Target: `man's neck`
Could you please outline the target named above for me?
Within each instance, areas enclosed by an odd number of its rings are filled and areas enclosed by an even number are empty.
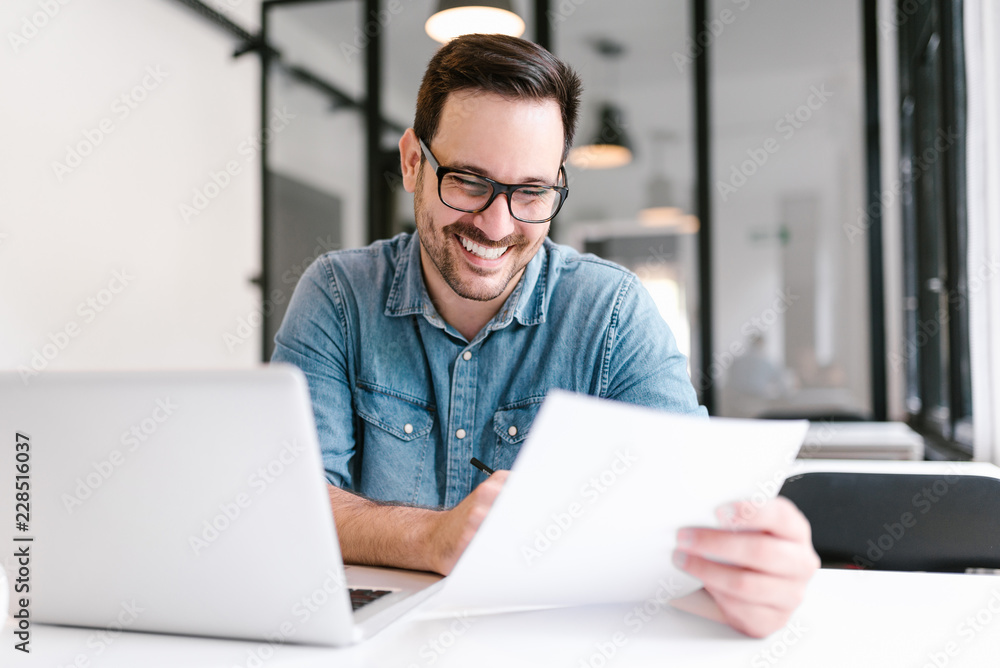
[[[489,301],[480,301],[463,298],[448,285],[421,248],[421,268],[425,286],[432,301],[440,316],[466,338],[470,342],[500,310],[517,285],[524,273],[524,268],[513,277],[501,295]]]

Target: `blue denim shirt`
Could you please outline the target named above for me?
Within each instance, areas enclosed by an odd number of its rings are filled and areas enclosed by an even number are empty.
[[[317,259],[301,277],[277,336],[272,361],[291,362],[302,369],[308,380],[328,482],[378,500],[444,507],[457,505],[485,476],[468,463],[473,455],[495,469],[510,469],[547,391],[557,388],[684,413],[703,414],[672,334],[636,276],[620,266],[546,240],[495,317],[470,342],[441,318],[430,300],[423,281],[418,236],[404,234],[361,249],[330,252]]]

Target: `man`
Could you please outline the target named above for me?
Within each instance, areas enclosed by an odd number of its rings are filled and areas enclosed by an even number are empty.
[[[475,533],[497,495],[545,393],[554,387],[680,412],[702,414],[673,337],[636,277],[622,268],[547,241],[548,226],[566,196],[563,163],[573,139],[581,84],[572,70],[535,44],[503,36],[471,35],[445,44],[429,63],[418,97],[415,121],[399,142],[404,187],[415,195],[416,235],[403,235],[362,249],[330,253],[320,258],[302,275],[277,338],[273,359],[301,366],[309,381],[334,515],[345,561],[449,573]],[[739,503],[722,511],[723,527],[734,528],[742,511],[742,532],[694,527],[680,531],[674,563],[701,580],[730,625],[750,635],[765,635],[784,625],[818,565],[806,520],[789,501],[782,499],[756,510]],[[487,479],[469,464],[473,455],[498,470]]]

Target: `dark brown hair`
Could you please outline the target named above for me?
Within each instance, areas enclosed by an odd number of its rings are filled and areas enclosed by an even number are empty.
[[[504,35],[471,34],[459,37],[442,46],[429,62],[418,93],[414,125],[415,134],[429,144],[437,132],[443,106],[449,94],[456,91],[477,90],[496,94],[510,99],[531,100],[555,99],[560,107],[564,132],[563,161],[568,154],[575,133],[582,85],[578,76],[571,68],[535,43]]]

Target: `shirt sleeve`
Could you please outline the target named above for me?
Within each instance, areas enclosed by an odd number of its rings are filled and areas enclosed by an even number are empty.
[[[708,416],[707,410],[699,403],[687,369],[687,358],[678,350],[675,339],[648,292],[636,276],[631,275],[623,286],[613,313],[605,349],[606,389],[603,394],[608,398],[682,414]]]
[[[308,382],[327,481],[341,488],[351,488],[353,484],[352,460],[355,448],[354,415],[349,375],[347,323],[342,295],[338,289],[334,273],[328,259],[318,258],[303,274],[295,289],[282,323],[276,335],[272,362],[287,362],[298,366],[304,373]]]

